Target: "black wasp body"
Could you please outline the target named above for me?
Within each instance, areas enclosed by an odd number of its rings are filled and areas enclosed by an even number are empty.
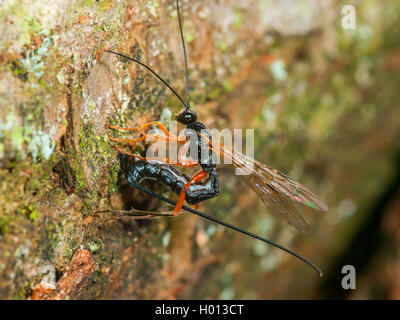
[[[196,145],[190,150],[197,150],[197,157],[199,164],[208,175],[207,180],[190,183],[190,178],[176,169],[171,165],[166,163],[155,161],[147,161],[143,160],[129,161],[126,171],[127,181],[133,186],[146,179],[152,179],[160,182],[167,186],[174,192],[179,195],[186,185],[185,200],[190,204],[194,204],[216,197],[219,193],[219,179],[216,170],[216,166],[214,154],[209,148],[209,144],[203,137],[204,134],[211,142],[211,136],[209,131],[203,123],[197,121],[197,115],[193,110],[185,109],[175,118],[181,123],[187,125],[186,136],[190,143]]]

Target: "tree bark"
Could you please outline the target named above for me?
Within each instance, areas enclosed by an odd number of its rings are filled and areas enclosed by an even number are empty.
[[[174,1],[62,1],[47,3],[10,1],[1,5],[0,27],[3,31],[0,48],[0,298],[34,299],[167,298],[187,298],[278,297],[281,291],[288,296],[306,297],[307,293],[295,291],[307,281],[317,286],[315,276],[291,258],[270,252],[242,236],[223,231],[186,214],[178,218],[141,221],[129,219],[111,219],[109,214],[93,214],[95,210],[129,208],[158,210],[161,204],[126,185],[118,154],[112,147],[107,135],[119,135],[107,129],[107,123],[134,128],[155,120],[166,121],[181,108],[177,99],[143,68],[104,51],[113,50],[127,54],[149,65],[185,96],[184,62]],[[351,98],[336,95],[334,85],[341,86],[356,58],[349,53],[342,57],[336,26],[340,7],[334,2],[308,1],[306,7],[290,1],[205,1],[189,0],[181,3],[184,33],[188,52],[191,98],[199,119],[212,128],[256,128],[256,155],[289,172],[323,197],[329,197],[335,205],[347,197],[334,187],[352,179],[339,171],[353,162],[348,158],[336,165],[330,161],[339,151],[350,156],[353,146],[345,143],[346,135],[336,127],[337,122],[350,131],[358,120],[352,119],[357,102],[378,99],[369,90],[368,84],[352,87]],[[310,243],[324,235],[317,232],[312,238],[298,237],[296,231],[275,225],[256,196],[246,190],[231,173],[221,169],[222,193],[216,200],[201,206],[201,210],[265,234],[310,256],[327,245],[325,241]],[[393,136],[398,133],[398,120],[388,108],[388,112],[382,120],[373,119],[356,132],[360,144],[375,134],[374,127],[386,119],[390,123],[380,130],[381,137],[369,157],[379,165],[378,156],[388,160]],[[319,226],[334,238],[334,231],[325,218],[320,218],[313,227]],[[271,287],[273,269],[282,265],[282,282]],[[367,165],[360,167],[351,174],[362,186],[366,180],[360,176]],[[301,273],[306,274],[293,289],[288,289],[288,283]],[[365,189],[365,194],[351,201],[357,202],[375,195],[374,191]],[[48,269],[55,273],[54,283],[48,283]],[[317,261],[329,266],[328,258],[321,257]],[[336,83],[323,86],[337,74]],[[345,106],[340,110],[333,107],[338,101]],[[258,280],[265,289],[254,290]],[[166,192],[160,186],[153,186],[158,192]],[[394,95],[388,97],[389,102],[396,101]],[[335,151],[331,146],[343,142]]]

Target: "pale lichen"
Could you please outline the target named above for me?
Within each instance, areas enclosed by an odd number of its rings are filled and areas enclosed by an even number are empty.
[[[39,129],[40,130],[32,130],[32,137],[29,143],[28,147],[28,151],[31,152],[34,163],[38,160],[39,155],[41,155],[45,160],[49,160],[50,157],[53,152],[55,147],[55,143],[51,135],[48,134]]]
[[[270,68],[271,73],[274,78],[278,80],[283,80],[287,79],[288,76],[286,71],[284,62],[282,60],[278,59],[271,63]]]
[[[32,74],[37,78],[41,78],[44,72],[44,65],[43,58],[47,55],[49,50],[53,43],[57,40],[58,36],[47,36],[49,31],[45,29],[39,32],[39,36],[44,37],[42,41],[42,45],[36,50],[27,50],[25,53],[25,58],[21,60],[22,65],[26,71]]]

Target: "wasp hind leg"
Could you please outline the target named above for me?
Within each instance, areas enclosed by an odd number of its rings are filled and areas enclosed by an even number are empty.
[[[177,163],[176,161],[169,158],[158,158],[144,157],[134,154],[130,152],[114,146],[112,147],[117,151],[121,153],[141,160],[148,161],[153,161],[162,162],[168,164],[173,164],[182,167],[187,167],[185,168],[193,167],[198,165],[198,163],[190,160],[179,160]]]
[[[186,195],[186,191],[190,186],[191,185],[199,182],[204,179],[207,175],[207,173],[205,171],[201,170],[194,175],[189,182],[185,184],[185,185],[182,189],[179,196],[179,199],[173,212],[173,214],[174,216],[179,214],[185,200]]]
[[[139,220],[144,219],[154,219],[162,217],[172,217],[174,216],[173,211],[165,211],[157,212],[140,210],[134,209],[130,209],[132,210],[107,210],[97,211],[93,214],[97,215],[100,213],[110,213],[114,215],[105,221],[108,221],[114,219],[125,218],[127,217]],[[182,212],[186,212],[186,210],[182,210]]]

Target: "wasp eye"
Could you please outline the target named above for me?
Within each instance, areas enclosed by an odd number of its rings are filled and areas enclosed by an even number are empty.
[[[184,109],[176,116],[176,120],[181,123],[187,125],[193,123],[197,121],[197,115],[194,111],[189,109],[189,110]]]

